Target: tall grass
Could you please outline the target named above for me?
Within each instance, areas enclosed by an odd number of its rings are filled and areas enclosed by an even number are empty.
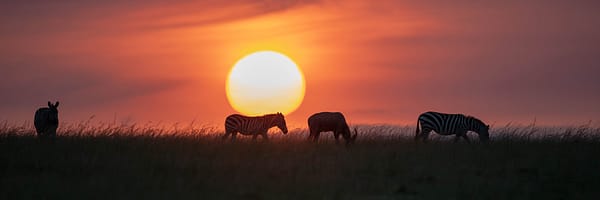
[[[223,127],[212,125],[196,123],[197,122],[167,124],[160,122],[147,122],[142,124],[132,123],[116,123],[98,122],[92,123],[92,117],[88,120],[74,123],[61,123],[56,135],[64,137],[150,137],[205,138],[220,138],[224,132]],[[490,128],[490,136],[492,141],[513,142],[543,141],[564,142],[600,141],[600,127],[594,127],[590,123],[572,126],[538,126],[534,123],[527,125],[522,125],[509,123],[503,126]],[[368,141],[395,140],[405,140],[412,139],[415,134],[415,126],[405,125],[375,124],[366,125],[361,124],[352,126],[353,132],[355,127],[359,133],[359,140]],[[0,125],[0,137],[15,136],[34,137],[36,133],[32,123],[27,121],[19,124],[2,121]],[[279,140],[304,140],[308,135],[308,130],[304,127],[290,127],[287,135],[282,134],[278,129],[272,128],[269,132],[269,138]],[[428,140],[435,141],[448,141],[455,136],[443,136],[433,133]],[[331,133],[322,133],[320,140],[329,141],[333,138]],[[470,132],[469,137],[477,139],[477,134]],[[238,138],[248,138],[238,134]]]
[[[415,127],[390,125],[356,125],[360,135],[354,145],[334,144],[332,133],[322,133],[320,143],[313,143],[306,140],[308,133],[304,127],[288,127],[290,131],[286,136],[275,129],[271,130],[269,142],[252,141],[251,137],[239,136],[236,142],[221,139],[223,132],[221,127],[195,123],[175,124],[151,123],[137,124],[93,123],[89,120],[80,123],[60,124],[57,140],[37,140],[32,123],[13,124],[0,122],[0,199],[395,199],[594,199],[599,195],[600,179],[600,129],[589,125],[562,127],[550,127],[509,125],[491,129],[492,142],[484,145],[478,144],[452,143],[453,136],[446,137],[433,134],[429,143],[417,143],[413,141]]]
[[[502,141],[525,142],[534,141],[557,142],[585,142],[583,141],[595,142],[600,141],[600,127],[595,127],[591,126],[591,123],[574,126],[538,126],[534,123],[526,126],[512,125],[510,123],[502,127],[494,129],[492,133],[495,141]]]

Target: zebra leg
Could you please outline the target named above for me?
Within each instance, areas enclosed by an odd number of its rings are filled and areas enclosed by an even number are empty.
[[[232,134],[231,133],[227,131],[226,131],[224,135],[222,136],[222,140],[228,139],[227,138],[228,136]]]
[[[422,143],[423,142],[425,143],[429,135],[429,134],[432,130],[432,129],[424,127],[417,133],[416,134],[414,139],[417,143],[419,139],[422,139]]]
[[[417,132],[414,138],[414,142],[415,140],[417,142],[420,138],[421,136],[422,138],[422,134],[423,130],[422,130],[418,132]]]
[[[50,128],[50,129],[48,133],[49,133],[49,138],[53,140],[57,137],[56,136],[57,127],[54,127]]]
[[[46,128],[42,128],[38,133],[38,137],[42,139],[46,138],[46,137],[48,133],[48,129]]]
[[[422,137],[422,142],[426,143],[428,138],[431,131],[430,129],[429,131],[425,132],[425,131],[420,134],[420,137]]]
[[[236,138],[237,132],[232,132],[231,135],[231,140],[232,142],[236,140]]]
[[[41,135],[42,137],[41,138],[45,139],[49,138],[50,132],[50,130],[49,129],[45,129],[42,133]]]
[[[468,137],[466,133],[461,135],[467,142],[468,143],[470,143],[470,139]]]
[[[307,139],[307,140],[311,140],[313,138],[314,134],[312,133],[315,132],[311,130],[309,131],[309,135]]]
[[[456,133],[456,137],[454,142],[456,143],[461,137],[465,139],[467,143],[470,143],[470,141],[467,135],[467,131],[466,131],[462,130],[464,131],[460,131]]]
[[[414,140],[417,141],[420,139],[422,139],[422,142],[426,142],[427,138],[428,138],[429,134],[432,130],[428,128],[422,128],[419,133],[416,134]]]
[[[317,132],[317,134],[316,132],[314,136],[313,134],[314,140],[315,142],[318,141],[320,134],[320,132]]]
[[[456,143],[457,143],[461,136],[460,134],[455,134],[455,137],[453,142]]]

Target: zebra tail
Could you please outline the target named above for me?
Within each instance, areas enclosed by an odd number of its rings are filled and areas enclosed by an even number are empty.
[[[418,137],[420,132],[419,125],[419,120],[417,120],[416,129],[415,139],[417,139],[417,137]]]

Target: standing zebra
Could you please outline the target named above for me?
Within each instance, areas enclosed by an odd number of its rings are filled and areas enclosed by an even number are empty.
[[[47,137],[53,138],[56,136],[56,132],[59,123],[58,118],[58,112],[57,108],[59,104],[58,100],[54,105],[48,100],[48,107],[39,108],[35,113],[34,120],[34,124],[38,137],[42,138]]]
[[[485,142],[489,141],[489,125],[487,125],[480,120],[474,117],[461,114],[449,114],[434,112],[425,112],[418,117],[415,139],[417,141],[420,137],[425,142],[432,130],[441,135],[450,135],[455,134],[456,136],[454,142],[456,142],[462,137],[468,142],[470,142],[466,132],[471,131],[478,133],[480,141]],[[419,125],[421,126],[422,130],[419,130]]]
[[[343,114],[339,112],[321,112],[311,115],[308,119],[308,124],[310,132],[308,139],[311,139],[316,142],[320,136],[320,132],[324,132],[331,131],[333,132],[336,143],[339,143],[338,139],[341,134],[345,140],[347,144],[349,144],[355,141],[357,136],[357,131],[355,127],[354,131],[354,135],[352,135],[348,125]]]
[[[233,114],[228,116],[225,121],[225,134],[222,139],[226,139],[231,133],[232,141],[234,141],[238,132],[243,135],[253,135],[252,139],[256,140],[257,136],[260,135],[266,140],[268,140],[267,131],[271,128],[277,126],[285,135],[288,132],[285,119],[283,113],[278,113],[274,114],[269,114],[262,116],[254,117],[250,117],[237,114]]]

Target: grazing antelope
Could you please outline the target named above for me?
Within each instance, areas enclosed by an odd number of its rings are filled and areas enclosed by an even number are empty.
[[[233,142],[235,140],[237,133],[244,135],[253,135],[252,139],[256,140],[257,136],[260,135],[265,139],[263,140],[268,140],[267,133],[269,129],[276,126],[285,134],[288,132],[286,122],[283,113],[277,113],[275,114],[268,114],[263,116],[253,117],[245,116],[237,114],[233,114],[228,116],[225,121],[225,134],[223,137],[225,140],[230,134]]]
[[[34,123],[38,137],[43,138],[47,137],[54,138],[56,137],[56,132],[59,123],[58,118],[58,112],[57,108],[59,104],[58,100],[54,105],[49,100],[48,107],[39,108],[35,113],[34,119]]]
[[[342,113],[338,112],[322,112],[311,115],[308,119],[308,124],[310,132],[308,140],[313,139],[313,141],[317,141],[320,135],[320,132],[332,131],[335,137],[336,143],[339,143],[339,137],[341,134],[344,138],[347,144],[354,142],[357,136],[357,131],[355,127],[354,132],[356,133],[352,136],[348,125]]]
[[[466,132],[471,131],[478,133],[480,141],[485,142],[489,141],[489,125],[487,125],[480,120],[474,117],[461,114],[449,114],[434,112],[425,112],[418,117],[415,139],[417,141],[420,137],[425,142],[432,130],[441,135],[450,135],[455,134],[456,136],[454,142],[456,142],[462,137],[468,142],[470,142]],[[418,129],[420,124],[422,130]]]

